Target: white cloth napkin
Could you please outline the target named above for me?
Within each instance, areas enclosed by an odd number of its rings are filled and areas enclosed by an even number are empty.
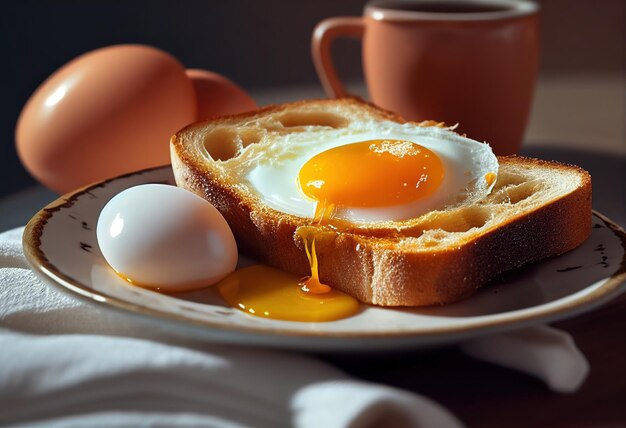
[[[355,427],[383,426],[434,427],[461,427],[461,422],[441,406],[420,395],[353,379],[317,359],[299,354],[231,346],[219,346],[185,339],[93,306],[84,304],[41,283],[30,270],[21,250],[21,236],[24,229],[19,228],[0,234],[0,424],[76,427],[95,426],[201,426],[234,427],[246,426]],[[556,391],[574,391],[586,377],[586,361],[567,334],[554,329],[536,328],[471,340],[460,347],[467,353],[478,358],[523,371],[541,378]]]

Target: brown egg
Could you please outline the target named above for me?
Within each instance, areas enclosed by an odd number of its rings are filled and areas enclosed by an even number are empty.
[[[49,188],[63,193],[92,182],[143,168],[169,163],[169,139],[177,130],[196,119],[197,106],[194,88],[183,67],[174,57],[158,49],[139,45],[120,45],[103,48],[84,54],[65,65],[48,78],[34,93],[23,108],[17,124],[16,139],[18,153],[23,163],[32,175]]]
[[[255,102],[249,95],[233,82],[225,77],[213,72],[197,69],[188,69],[187,74],[192,81],[195,87],[198,103],[198,120],[202,120],[224,115],[229,115],[251,110],[255,110],[257,106]]]

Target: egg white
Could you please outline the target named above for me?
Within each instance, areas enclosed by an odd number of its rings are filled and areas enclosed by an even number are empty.
[[[489,145],[459,135],[446,128],[432,127],[420,127],[410,124],[400,124],[393,122],[365,122],[361,124],[352,124],[349,129],[329,130],[291,134],[279,143],[281,148],[277,156],[258,157],[256,165],[244,177],[248,185],[266,205],[282,212],[312,219],[315,212],[316,201],[307,198],[299,189],[297,179],[300,169],[312,157],[331,148],[362,141],[380,139],[393,139],[411,141],[427,148],[436,153],[443,163],[445,176],[439,188],[429,196],[407,204],[379,207],[341,207],[334,213],[337,217],[357,222],[398,221],[417,217],[425,213],[472,199],[479,200],[489,193],[494,183],[488,184],[485,178],[486,173],[498,173],[498,162]],[[337,168],[349,168],[351,165],[337,165]]]

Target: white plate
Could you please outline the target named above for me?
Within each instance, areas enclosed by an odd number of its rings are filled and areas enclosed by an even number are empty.
[[[508,274],[484,288],[468,300],[447,306],[413,309],[389,309],[367,306],[355,316],[334,322],[306,323],[273,320],[256,317],[226,306],[211,289],[175,295],[164,295],[130,285],[111,270],[100,253],[96,239],[95,228],[100,210],[109,199],[127,187],[147,183],[174,183],[170,167],[161,167],[130,174],[93,185],[61,198],[40,211],[27,225],[24,235],[24,251],[28,260],[42,279],[91,302],[141,316],[186,335],[217,341],[320,351],[339,350],[373,350],[431,346],[454,343],[479,335],[564,319],[592,309],[616,296],[625,289],[626,273],[626,235],[622,229],[598,213],[594,213],[592,235],[582,246],[564,255],[546,260]]]

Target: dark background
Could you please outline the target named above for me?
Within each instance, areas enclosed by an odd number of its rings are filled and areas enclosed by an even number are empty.
[[[84,52],[108,45],[124,43],[141,43],[155,46],[171,53],[189,68],[203,68],[225,74],[253,94],[263,88],[300,85],[318,85],[309,52],[310,35],[316,23],[327,17],[339,15],[361,15],[365,0],[319,1],[255,1],[251,0],[215,1],[206,0],[50,1],[2,1],[0,8],[0,55],[3,61],[0,71],[2,87],[0,106],[0,197],[35,183],[19,163],[14,146],[14,129],[20,110],[30,95],[44,79],[65,63]],[[624,71],[625,0],[540,0],[543,9],[542,30],[542,75],[564,75],[578,73],[612,73]],[[337,43],[335,55],[340,72],[347,79],[361,79],[359,42],[345,40]]]

